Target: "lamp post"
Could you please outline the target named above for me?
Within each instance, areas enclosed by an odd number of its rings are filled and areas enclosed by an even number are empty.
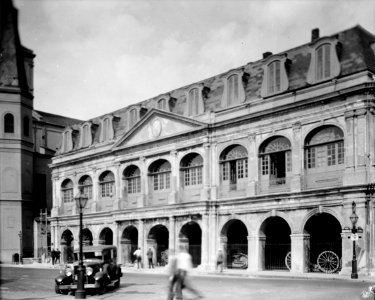
[[[358,217],[356,213],[356,205],[354,201],[352,203],[352,213],[350,217],[350,219],[352,223],[352,227],[351,232],[352,232],[353,252],[352,265],[352,269],[351,278],[354,279],[358,279],[357,267],[356,248],[356,239],[358,230],[356,226],[358,219]]]
[[[83,188],[79,188],[79,193],[75,196],[75,200],[80,212],[80,217],[79,238],[79,257],[78,276],[77,289],[75,294],[75,298],[78,299],[85,299],[86,297],[86,293],[84,287],[84,283],[85,269],[83,265],[83,252],[82,231],[82,227],[83,227],[82,223],[83,215],[82,211],[83,209],[86,205],[88,198],[83,192]]]

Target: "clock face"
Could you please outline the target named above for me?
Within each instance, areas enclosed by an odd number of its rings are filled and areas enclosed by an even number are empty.
[[[154,138],[156,138],[160,136],[162,129],[162,125],[160,120],[158,119],[156,119],[152,122],[151,127],[151,131]]]

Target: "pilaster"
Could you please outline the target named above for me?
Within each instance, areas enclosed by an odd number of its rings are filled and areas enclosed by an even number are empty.
[[[291,234],[291,271],[297,273],[303,273],[308,272],[309,264],[309,258],[310,238],[310,234]]]
[[[292,151],[292,173],[291,188],[291,192],[297,192],[301,191],[301,172],[302,164],[301,162],[303,161],[302,157],[301,136],[301,123],[297,122],[298,123],[293,124],[293,130]]]
[[[178,188],[177,185],[177,179],[179,171],[179,167],[177,163],[177,151],[174,150],[170,152],[171,164],[171,191],[169,195],[168,196],[168,204],[174,204],[176,203],[177,193]]]
[[[248,176],[247,195],[250,196],[255,196],[257,192],[256,190],[256,186],[258,175],[258,160],[256,142],[256,135],[254,134],[250,134],[248,138],[249,139],[248,160]]]

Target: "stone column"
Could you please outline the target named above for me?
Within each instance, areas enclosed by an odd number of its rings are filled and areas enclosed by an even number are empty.
[[[265,266],[265,248],[266,236],[261,236],[254,234],[252,234],[248,236],[248,271],[257,271],[264,270]]]
[[[208,216],[209,220],[208,225],[209,230],[208,233],[208,254],[207,252],[208,258],[207,257],[208,264],[208,269],[213,271],[216,267],[216,260],[217,252],[220,247],[219,239],[218,222],[217,207],[213,206],[212,205],[209,209]]]
[[[121,209],[121,205],[122,193],[121,188],[122,184],[122,176],[120,172],[120,168],[121,166],[119,163],[117,166],[116,164],[115,181],[115,196],[113,202],[113,210],[117,210]]]
[[[94,168],[92,174],[92,179],[93,183],[92,188],[92,201],[91,212],[97,212],[98,210],[98,202],[100,198],[99,182],[98,177],[98,173],[96,168]]]
[[[168,204],[172,204],[176,203],[177,195],[177,191],[179,187],[177,185],[177,178],[179,175],[179,167],[177,161],[177,151],[174,150],[170,152],[171,168],[171,183],[170,181],[171,187],[171,191],[168,197]]]
[[[53,202],[51,214],[51,217],[55,217],[59,216],[62,212],[61,201],[60,197],[57,191],[59,190],[58,187],[58,178],[57,176],[53,176],[52,181],[52,194]]]
[[[346,185],[351,185],[352,183],[352,179],[354,175],[355,161],[355,154],[354,149],[355,145],[354,118],[354,111],[350,110],[345,112],[346,133],[346,137],[344,142],[345,152],[345,171],[343,180],[343,184]]]
[[[247,195],[250,196],[255,196],[257,193],[257,188],[256,190],[257,185],[258,171],[258,157],[257,153],[256,136],[255,134],[250,134],[248,138],[249,139],[248,158],[248,178]]]
[[[146,158],[144,157],[140,157],[139,162],[140,160],[141,185],[141,195],[138,199],[137,203],[137,207],[144,207],[148,203],[147,200],[148,195],[149,191],[148,180],[148,173],[146,163]]]
[[[222,249],[224,258],[223,265],[224,268],[227,268],[227,254],[228,256],[227,247],[227,242],[228,238],[225,236],[221,236],[220,239],[220,244],[219,248]]]
[[[292,234],[290,235],[291,239],[291,271],[294,272],[299,273],[303,273],[308,272],[309,264],[309,254],[308,250],[310,247],[310,235],[308,234]]]
[[[169,255],[175,255],[176,251],[176,221],[174,216],[170,216],[169,219],[169,229],[168,227],[169,233]]]
[[[209,269],[209,245],[210,233],[209,220],[209,216],[207,213],[203,213],[202,216],[202,235],[201,256],[201,267],[204,271]]]
[[[211,153],[212,153],[210,162],[211,166],[211,175],[212,173],[211,180],[211,200],[217,200],[218,196],[219,176],[219,170],[217,152],[217,143],[213,143],[215,144],[212,144]]]
[[[291,191],[293,192],[297,192],[301,191],[301,175],[303,168],[303,149],[301,141],[301,125],[298,121],[297,123],[293,124],[293,132],[292,149],[291,153],[292,157],[291,158],[292,168]]]
[[[206,143],[203,145],[204,149],[204,157],[203,176],[203,189],[201,193],[201,199],[204,200],[209,200],[210,198],[210,145],[209,143]]]
[[[140,247],[142,252],[142,259],[144,263],[144,261],[146,256],[146,252],[147,252],[145,248],[146,247],[145,240],[145,236],[144,221],[143,219],[139,219],[138,222],[139,226],[138,227],[138,247]]]

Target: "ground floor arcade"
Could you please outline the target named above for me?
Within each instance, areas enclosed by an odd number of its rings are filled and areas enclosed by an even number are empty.
[[[338,206],[329,208],[320,206],[315,208],[294,210],[273,210],[265,212],[252,212],[230,213],[224,210],[215,209],[201,213],[199,209],[180,211],[176,214],[162,217],[161,212],[155,211],[155,218],[140,214],[137,218],[127,219],[126,215],[110,216],[102,216],[103,222],[89,215],[84,216],[83,244],[116,244],[119,252],[119,262],[124,265],[133,263],[134,259],[133,252],[140,247],[145,258],[148,249],[153,250],[153,260],[156,265],[163,266],[168,263],[168,256],[175,254],[181,244],[187,245],[192,257],[194,266],[209,270],[215,268],[216,255],[220,248],[224,253],[224,265],[228,268],[243,268],[251,271],[280,270],[302,273],[307,272],[350,272],[352,256],[352,243],[348,233],[343,233],[343,228],[350,225],[349,216],[351,211],[349,207]],[[52,237],[55,245],[59,245],[62,252],[62,261],[69,261],[74,247],[78,247],[78,220],[59,218],[59,223],[52,221]],[[367,272],[366,236],[364,235],[356,244],[359,272]],[[357,213],[361,216],[363,207],[359,204]]]

